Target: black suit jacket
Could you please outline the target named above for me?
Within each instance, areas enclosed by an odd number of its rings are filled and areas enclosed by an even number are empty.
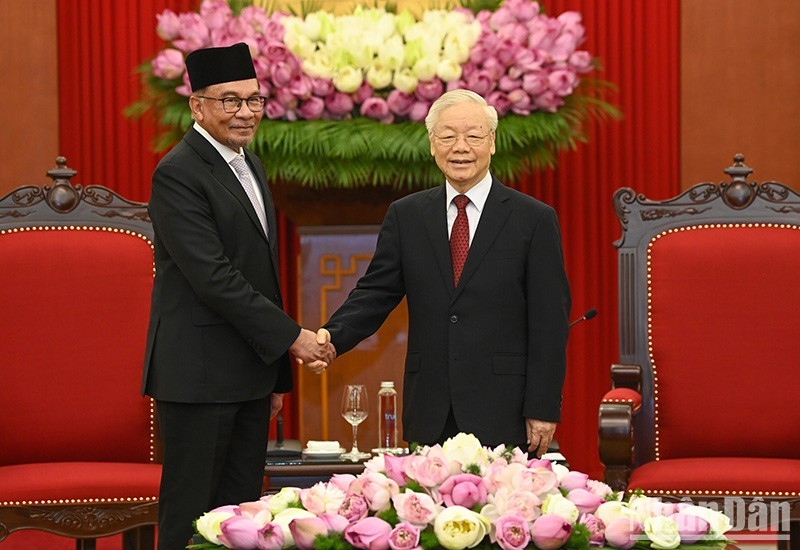
[[[440,436],[451,406],[460,429],[474,434],[486,445],[525,442],[524,418],[559,421],[564,377],[570,296],[563,260],[560,232],[555,211],[540,201],[505,186],[494,179],[458,285],[454,288],[449,247],[444,186],[416,193],[390,204],[378,238],[375,254],[364,276],[326,325],[339,353],[344,353],[375,332],[404,295],[408,298],[409,330],[404,379],[403,437],[408,442],[432,443]]]
[[[247,160],[260,185],[265,204],[270,234],[268,239],[244,190],[232,170],[213,146],[192,128],[182,140],[161,161],[155,171],[149,209],[155,232],[155,277],[143,379],[143,393],[165,401],[204,403],[244,401],[264,397],[273,392],[288,392],[292,389],[291,369],[287,351],[300,332],[300,328],[282,309],[276,247],[276,217],[262,164],[255,155],[245,150]]]

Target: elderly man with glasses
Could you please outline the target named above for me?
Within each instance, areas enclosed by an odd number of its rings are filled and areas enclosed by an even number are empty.
[[[427,444],[441,443],[460,432],[474,433],[485,446],[512,445],[540,456],[548,449],[561,414],[570,296],[562,252],[560,230],[554,209],[534,198],[507,187],[489,173],[498,122],[497,112],[482,97],[468,90],[453,90],[442,95],[432,106],[426,120],[432,155],[444,176],[444,185],[407,196],[389,206],[370,265],[347,299],[324,326],[340,355],[374,333],[403,297],[407,298],[409,319],[403,393],[403,437],[406,441]]]

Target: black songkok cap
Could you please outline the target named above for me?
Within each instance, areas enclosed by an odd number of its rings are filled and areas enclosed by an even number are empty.
[[[185,61],[186,67],[193,92],[215,84],[252,79],[256,79],[256,74],[249,48],[245,43],[241,42],[228,47],[218,47],[195,50],[187,55]]]

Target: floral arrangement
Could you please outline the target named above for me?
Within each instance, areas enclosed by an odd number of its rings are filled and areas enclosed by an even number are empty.
[[[287,488],[256,501],[221,507],[203,514],[195,523],[200,542],[189,547],[196,549],[266,549],[335,550],[355,547],[366,550],[391,550],[494,548],[506,550],[611,547],[625,549],[633,547],[667,550],[704,540],[703,547],[723,548],[727,541],[724,533],[732,527],[729,518],[720,512],[686,503],[669,503],[636,494],[626,501],[603,483],[548,460],[531,459],[517,448],[485,449],[473,435],[462,433],[437,446],[419,448],[408,456],[380,455],[365,463],[365,472],[358,476],[337,475],[308,489]]]
[[[225,0],[203,0],[198,12],[176,14],[168,9],[158,16],[157,34],[170,43],[142,68],[148,76],[149,96],[131,107],[129,114],[140,114],[153,107],[168,130],[158,147],[169,147],[192,123],[186,100],[191,91],[184,67],[184,56],[193,49],[244,42],[250,45],[262,95],[266,97],[265,115],[252,147],[265,161],[268,176],[301,184],[352,186],[362,184],[405,186],[440,184],[441,176],[432,160],[423,121],[433,101],[448,89],[468,88],[483,96],[500,116],[493,173],[512,180],[523,170],[553,165],[556,151],[573,146],[584,137],[581,123],[591,116],[616,116],[615,108],[592,93],[585,75],[596,67],[589,51],[579,49],[585,38],[580,13],[567,11],[555,17],[544,14],[535,0],[508,0],[492,9],[427,10],[418,20],[408,9],[396,14],[381,8],[357,7],[352,13],[341,16],[318,10],[303,17],[276,12],[269,14],[262,8],[250,4],[236,13]]]

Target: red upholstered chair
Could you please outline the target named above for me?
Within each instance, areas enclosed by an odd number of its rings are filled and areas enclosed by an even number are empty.
[[[604,396],[599,412],[600,454],[606,469],[606,480],[614,489],[641,490],[648,495],[715,503],[732,516],[739,531],[770,528],[787,532],[791,521],[793,544],[799,545],[796,519],[800,518],[800,273],[800,195],[776,182],[755,183],[746,180],[752,171],[737,154],[734,165],[725,170],[732,180],[720,184],[702,183],[669,200],[653,201],[626,188],[615,193],[614,204],[623,235],[615,244],[619,250],[619,328],[620,362],[611,369],[613,389]]]
[[[75,174],[60,157],[57,168],[47,173],[55,182],[44,187],[25,185],[0,200],[0,330],[2,341],[0,371],[0,541],[17,529],[37,529],[76,539],[76,548],[94,548],[94,538],[125,532],[125,547],[153,548],[160,469],[153,402],[140,396],[140,383],[154,270],[151,227],[145,204],[129,202],[103,186],[72,186],[68,180]]]

